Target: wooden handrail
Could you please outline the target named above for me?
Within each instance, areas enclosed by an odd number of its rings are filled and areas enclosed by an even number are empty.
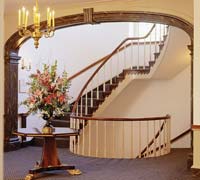
[[[102,62],[106,59],[108,55],[96,61],[83,69],[76,73],[67,79],[70,81],[83,73],[89,69],[90,69],[95,66]]]
[[[90,82],[93,78],[98,72],[107,61],[115,54],[117,53],[120,48],[126,41],[133,40],[138,40],[147,38],[151,33],[155,27],[156,25],[154,24],[150,30],[145,36],[141,37],[130,37],[125,39],[113,50],[111,54],[109,54],[96,70],[88,80],[81,90],[76,101],[75,101],[72,111],[72,113],[74,113],[77,107],[78,102],[80,99],[84,91]]]
[[[188,129],[182,133],[171,140],[170,142],[173,143],[181,138],[186,135],[190,132],[191,132],[191,128]]]
[[[70,81],[75,78],[82,74],[93,67],[97,65],[106,60],[106,58],[110,55],[107,55],[102,58],[87,66],[81,70],[69,77],[68,80]],[[139,42],[128,43],[125,47],[122,47],[117,51],[120,52],[126,48],[127,48],[132,45],[136,45],[140,44],[138,45],[151,44],[149,43],[154,44],[156,44],[160,41],[155,41],[149,42],[151,41],[147,41],[144,43],[145,42],[141,42],[137,43]]]
[[[192,125],[192,130],[200,130],[200,125]]]
[[[76,119],[82,120],[97,121],[146,121],[159,120],[170,119],[170,115],[163,116],[159,117],[155,117],[139,118],[117,118],[101,117],[83,117],[75,116],[71,115],[70,117]]]

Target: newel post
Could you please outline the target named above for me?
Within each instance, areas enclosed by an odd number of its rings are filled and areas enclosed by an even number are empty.
[[[4,150],[7,151],[14,150],[18,148],[20,144],[19,138],[11,133],[16,130],[17,130],[18,108],[18,65],[20,58],[16,52],[10,52],[5,55],[5,103],[4,130]]]

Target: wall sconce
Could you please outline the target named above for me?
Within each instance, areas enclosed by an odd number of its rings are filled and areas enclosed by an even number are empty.
[[[27,60],[28,59],[21,58],[20,63],[20,68],[23,70],[30,71],[31,69],[31,61]]]

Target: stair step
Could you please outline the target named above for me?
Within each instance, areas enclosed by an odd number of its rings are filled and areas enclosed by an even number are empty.
[[[158,52],[154,53],[155,60],[156,59],[159,57],[160,53],[161,52]]]
[[[99,93],[99,99],[105,99],[105,97],[107,97],[110,93],[111,95],[111,91],[105,91],[107,92],[101,91],[93,91],[93,97],[96,98],[97,98],[97,93]]]
[[[105,89],[105,91],[111,91],[117,87],[119,85],[115,83],[116,84],[106,84]]]
[[[152,67],[155,63],[157,61],[149,61],[149,66]]]
[[[160,43],[159,46],[159,51],[161,51],[163,49],[164,45],[164,43]]]
[[[165,41],[167,39],[168,35],[163,35],[163,40]]]
[[[87,105],[90,106],[91,106],[92,102],[93,104],[93,106],[99,106],[104,100],[104,99],[90,98],[92,97],[88,98],[87,99]],[[86,105],[86,98],[81,98],[83,99],[79,101],[79,105],[81,105],[81,101],[82,101],[82,105]]]

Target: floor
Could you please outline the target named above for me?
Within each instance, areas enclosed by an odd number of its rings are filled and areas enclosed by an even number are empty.
[[[156,158],[140,159],[113,159],[95,158],[83,157],[75,155],[71,153],[66,149],[59,149],[59,156],[61,161],[66,164],[67,163],[71,165],[76,165],[76,167],[82,171],[82,175],[74,176],[69,175],[66,171],[59,171],[49,172],[36,179],[41,180],[105,180],[200,180],[200,177],[192,176],[191,172],[187,170],[187,156],[190,151],[189,149],[173,149],[171,154]],[[23,180],[27,173],[29,169],[33,168],[36,161],[40,159],[42,149],[39,147],[27,147],[16,151],[10,152],[6,152],[4,155],[4,180]]]

